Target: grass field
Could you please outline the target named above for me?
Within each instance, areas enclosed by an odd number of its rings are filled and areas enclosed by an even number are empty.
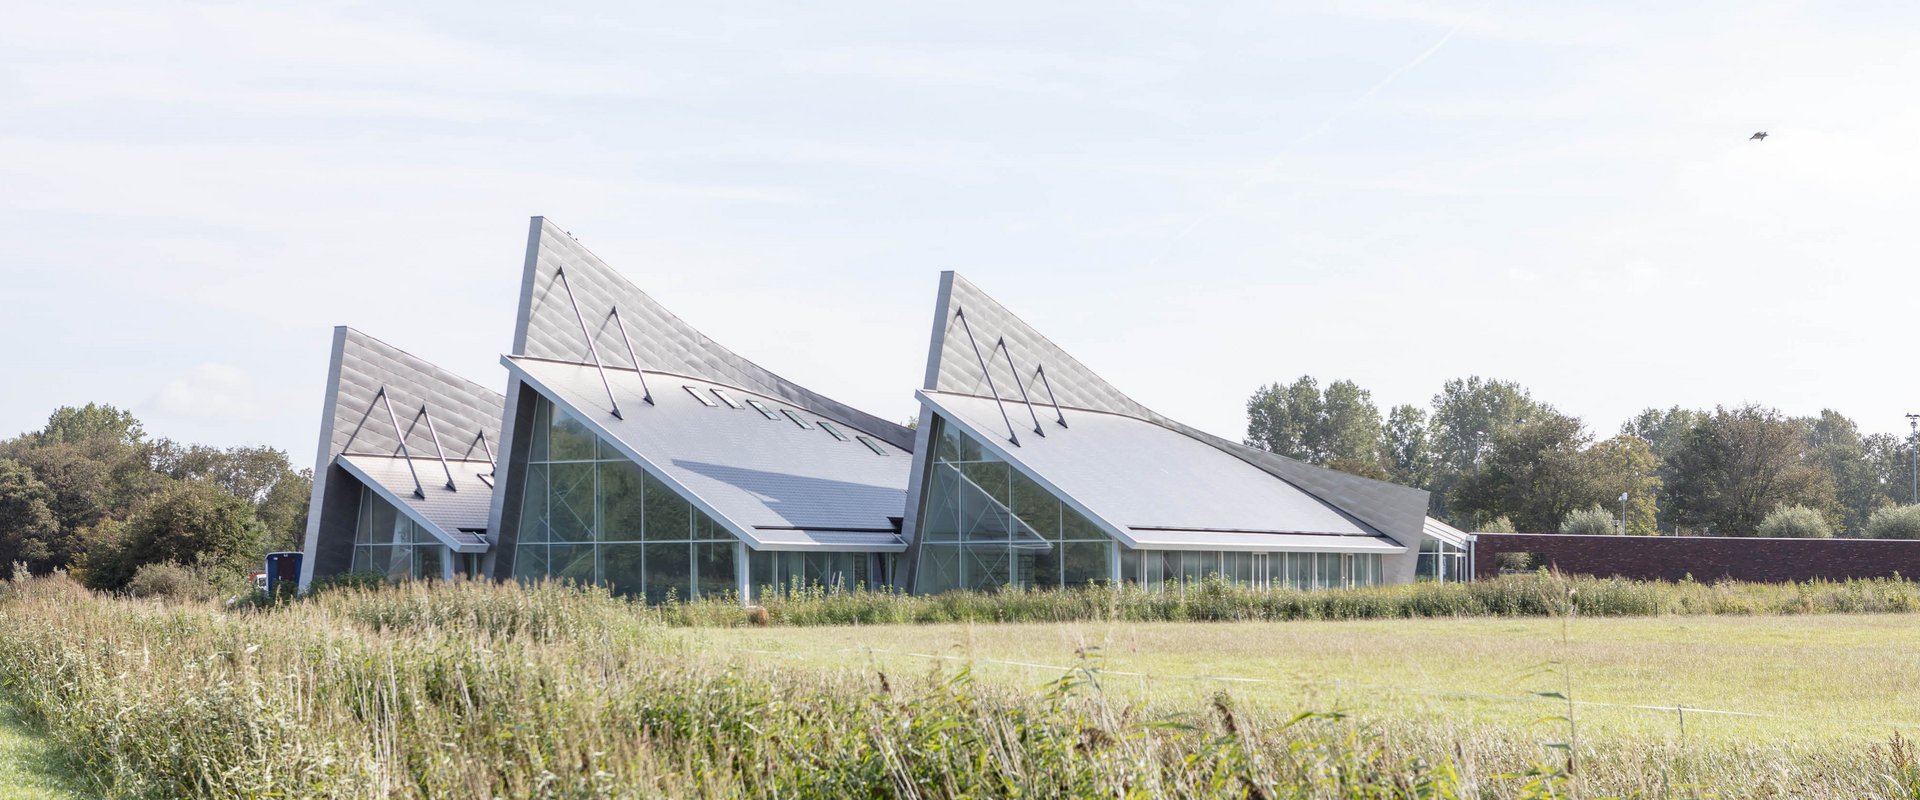
[[[84,796],[75,789],[79,782],[58,756],[53,746],[33,728],[12,704],[0,697],[0,798],[7,800],[77,800]]]
[[[102,597],[57,576],[0,586],[0,693],[47,722],[44,737],[16,724],[11,744],[46,764],[47,743],[72,758],[109,800],[160,798],[721,797],[802,798],[1182,797],[1382,800],[1386,798],[1920,798],[1920,758],[1909,732],[1816,719],[1839,715],[1900,722],[1915,708],[1919,614],[1755,616],[1743,600],[1726,616],[1412,618],[1335,621],[966,623],[915,625],[716,627],[569,586],[463,583],[338,590],[267,608]],[[1698,705],[1787,717],[1689,716],[1684,737],[1675,712],[1573,705],[1543,695],[1569,692],[1577,701]],[[1698,596],[1699,587],[1614,586],[1615,596]],[[1724,587],[1721,597],[1787,596],[1801,590]],[[1327,608],[1394,607],[1359,591]],[[1019,596],[1007,603],[1052,614],[1057,598]],[[39,787],[59,773],[29,766],[14,781]],[[1812,587],[1816,609],[1836,608],[1832,587]],[[1232,612],[1229,596],[1210,599],[1205,614]],[[994,615],[993,597],[961,600]]]
[[[1886,741],[1892,733],[1920,734],[1920,615],[1898,614],[1801,617],[1718,616],[1581,619],[1429,619],[1332,622],[1011,624],[688,630],[680,633],[695,648],[751,654],[798,664],[903,673],[969,666],[975,676],[1034,687],[1081,663],[1080,652],[1089,652],[1109,694],[1167,707],[1189,707],[1223,689],[1242,702],[1277,710],[1341,710],[1372,718],[1460,718],[1512,727],[1554,712],[1555,702],[1533,693],[1573,691],[1576,721],[1595,738],[1680,737],[1683,705],[1686,735],[1705,740]],[[1670,707],[1666,710],[1626,709],[1584,703]],[[1707,709],[1769,715],[1747,716],[1709,713]],[[1855,724],[1836,720],[1883,721],[1902,725]]]

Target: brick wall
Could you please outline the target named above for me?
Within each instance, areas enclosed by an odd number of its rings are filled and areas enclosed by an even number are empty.
[[[1475,533],[1474,566],[1477,577],[1486,578],[1498,574],[1500,552],[1526,552],[1534,554],[1534,564],[1573,574],[1640,579],[1679,580],[1688,575],[1704,583],[1722,579],[1768,582],[1899,576],[1920,579],[1920,540],[1810,539],[1655,536],[1611,536]]]

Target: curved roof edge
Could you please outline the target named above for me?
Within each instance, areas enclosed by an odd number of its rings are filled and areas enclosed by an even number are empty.
[[[708,338],[664,307],[547,218],[531,218],[520,302],[511,354],[588,364],[594,359],[581,330],[583,322],[590,333],[592,346],[603,366],[683,374],[775,397],[820,415],[866,431],[911,452],[914,435],[908,428],[848,406],[783,378]]]

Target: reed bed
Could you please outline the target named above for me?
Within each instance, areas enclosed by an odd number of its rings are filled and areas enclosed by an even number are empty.
[[[1551,748],[1574,738],[1572,721],[1520,732],[1452,723],[1378,725],[1334,713],[1276,714],[1240,709],[1226,693],[1197,708],[1118,703],[1103,692],[1097,656],[1066,675],[1031,690],[974,680],[965,666],[894,675],[871,669],[803,668],[700,648],[665,630],[671,610],[651,611],[582,588],[462,583],[327,592],[305,601],[255,609],[102,597],[58,577],[16,581],[0,593],[0,687],[74,756],[99,793],[114,798],[754,797],[759,798],[1011,797],[1388,798],[1694,796],[1693,785],[1712,785],[1715,797],[1911,797],[1920,790],[1920,770],[1906,744],[1815,750],[1752,743],[1706,750],[1669,742],[1618,742]]]

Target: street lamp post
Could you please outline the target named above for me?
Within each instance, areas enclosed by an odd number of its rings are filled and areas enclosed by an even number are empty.
[[[1628,492],[1624,492],[1619,496],[1619,501],[1621,505],[1621,512],[1619,526],[1619,535],[1626,535],[1627,506]]]
[[[1906,415],[1914,432],[1910,436],[1912,459],[1913,502],[1920,505],[1920,414],[1910,413]]]

